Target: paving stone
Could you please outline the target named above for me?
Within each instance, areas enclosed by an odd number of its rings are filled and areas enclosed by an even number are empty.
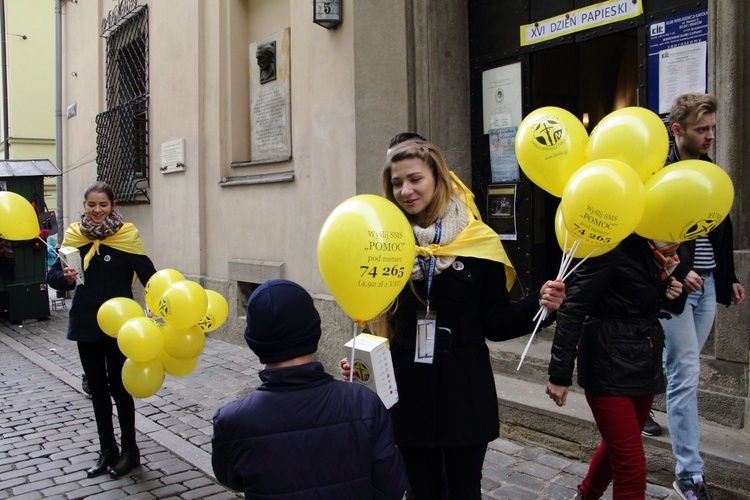
[[[25,323],[23,329],[0,321],[0,500],[18,497],[110,500],[171,499],[232,499],[243,497],[217,483],[210,470],[185,460],[156,440],[155,436],[168,432],[185,446],[211,454],[212,417],[217,408],[254,390],[259,384],[258,371],[263,367],[249,349],[208,338],[196,371],[184,378],[167,377],[158,393],[145,400],[135,399],[139,418],[148,419],[159,432],[151,436],[138,429],[137,441],[142,457],[142,465],[127,476],[114,480],[106,474],[88,479],[85,472],[97,459],[99,448],[91,401],[80,392],[81,370],[75,343],[65,340],[67,315],[55,312],[49,321]],[[533,446],[500,438],[489,443],[483,471],[483,498],[520,500],[542,498],[570,498],[589,465]],[[665,499],[674,500],[666,489],[649,485],[648,500]],[[57,377],[41,365],[45,363],[66,375]],[[17,351],[20,345],[27,351]]]

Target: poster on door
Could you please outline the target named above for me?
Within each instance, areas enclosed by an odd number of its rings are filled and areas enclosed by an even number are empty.
[[[705,93],[707,89],[708,19],[707,8],[697,11],[657,21],[649,25],[648,71],[649,89],[648,107],[652,111],[661,115],[669,113],[674,98],[683,93]]]
[[[489,147],[490,153],[491,182],[495,183],[500,182],[519,182],[519,167],[517,158],[515,152],[515,139],[517,132],[517,127],[504,127],[506,128],[492,129],[488,132],[490,141]]]

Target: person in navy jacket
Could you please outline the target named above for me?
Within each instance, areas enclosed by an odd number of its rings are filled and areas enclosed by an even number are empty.
[[[400,454],[395,445],[389,415],[377,394],[363,386],[335,380],[314,357],[321,334],[320,317],[308,292],[297,284],[286,280],[271,280],[257,288],[248,301],[245,340],[266,367],[259,374],[263,385],[242,399],[224,405],[214,415],[212,466],[217,479],[232,490],[244,492],[246,499],[402,499],[406,488],[406,475]]]

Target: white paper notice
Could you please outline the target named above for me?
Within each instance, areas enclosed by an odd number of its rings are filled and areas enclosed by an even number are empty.
[[[676,96],[686,93],[695,92],[701,93],[705,91],[706,85],[706,78],[707,42],[700,42],[659,51],[659,113],[668,113]]]

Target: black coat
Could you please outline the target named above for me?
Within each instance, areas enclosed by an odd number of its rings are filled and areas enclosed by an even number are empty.
[[[67,284],[59,258],[47,273],[47,283],[53,288],[59,290],[75,290],[70,310],[67,337],[70,340],[85,342],[111,342],[117,340],[102,332],[97,322],[96,317],[100,306],[109,299],[116,297],[133,298],[132,288],[134,272],[144,286],[156,271],[148,256],[124,252],[102,244],[99,248],[99,253],[94,255],[84,273],[84,285]],[[92,243],[79,248],[82,260],[91,247]]]
[[[434,277],[431,289],[431,310],[436,313],[438,333],[433,364],[414,363],[417,318],[424,319],[425,305],[417,299],[411,285],[421,299],[426,297],[426,281],[415,281],[406,286],[398,297],[396,309],[392,312],[391,325],[394,330],[391,349],[399,400],[391,409],[397,445],[430,447],[461,446],[485,443],[495,439],[499,434],[497,397],[486,339],[498,341],[514,338],[532,332],[535,325],[532,319],[539,308],[537,293],[517,303],[511,303],[506,289],[504,265],[479,258],[459,257],[453,265]],[[450,335],[439,328],[450,329]]]
[[[632,234],[611,251],[601,256],[586,260],[571,277],[567,287],[566,298],[558,312],[548,372],[550,382],[558,385],[571,386],[576,356],[578,360],[578,382],[581,387],[599,395],[622,396],[640,396],[664,392],[665,381],[662,369],[662,353],[664,345],[664,332],[658,320],[660,308],[665,300],[665,283],[662,279],[661,272],[645,239]]]
[[[729,306],[733,292],[733,283],[740,283],[735,273],[733,247],[733,229],[729,214],[714,230],[707,234],[713,248],[716,267],[714,274],[716,295],[716,301],[721,304]],[[695,240],[690,240],[682,243],[678,251],[680,262],[674,271],[673,276],[681,282],[693,267],[695,252]],[[664,309],[670,312],[682,314],[689,292],[684,289],[682,294],[675,300],[666,304]],[[675,148],[673,147],[667,159],[668,164],[680,161]],[[699,159],[712,162],[710,157],[704,155]]]
[[[362,385],[333,380],[319,362],[294,366],[267,369],[259,373],[264,384],[244,398],[224,405],[214,414],[212,443],[212,466],[218,480],[235,491],[244,491],[246,499],[383,499],[400,500],[406,488],[406,476],[401,457],[394,443],[388,413],[377,395]]]

